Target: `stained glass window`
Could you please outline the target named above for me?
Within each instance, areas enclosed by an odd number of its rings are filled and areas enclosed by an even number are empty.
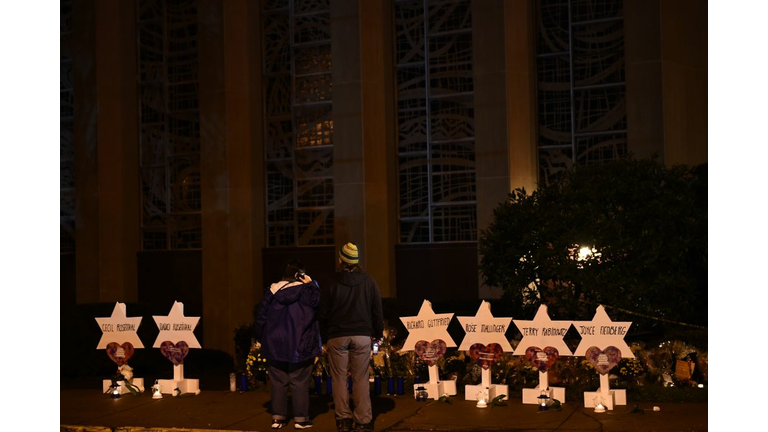
[[[626,95],[624,54],[623,16],[623,0],[536,0],[537,62],[539,181],[545,185],[575,163],[582,165],[599,164],[627,157]]]
[[[472,69],[473,54],[472,47],[471,7],[469,0],[405,0],[395,2],[396,50],[396,68],[398,111],[399,229],[401,243],[415,243],[477,241],[477,234],[473,88]]]
[[[171,250],[198,249],[202,247],[200,171],[200,124],[198,104],[198,29],[197,2],[193,0],[138,0],[138,28],[140,136],[141,226],[142,250]]]
[[[263,69],[265,118],[265,137],[266,217],[267,243],[269,247],[295,246],[332,245],[334,241],[333,133],[330,22],[330,0],[269,0],[262,2]]]

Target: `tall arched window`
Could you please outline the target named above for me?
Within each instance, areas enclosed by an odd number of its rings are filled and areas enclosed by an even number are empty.
[[[477,241],[477,229],[472,62],[473,60],[471,6],[469,0],[406,0],[395,2],[397,94],[398,106],[399,231],[401,243],[416,243]]]
[[[330,17],[330,0],[267,0],[262,3],[263,66],[265,121],[265,139],[266,213],[267,243],[269,247],[295,246],[332,245],[334,240],[333,131]]]
[[[138,0],[138,8],[140,121],[140,166],[142,211],[141,228],[142,250],[163,250],[198,249],[202,247],[200,168],[200,127],[198,101],[198,27],[197,2],[193,0]]]
[[[601,163],[627,157],[627,131],[623,20],[623,2],[619,0],[537,0],[536,5],[536,22],[538,31],[537,52],[537,67],[540,182],[547,183],[576,162],[583,165]]]

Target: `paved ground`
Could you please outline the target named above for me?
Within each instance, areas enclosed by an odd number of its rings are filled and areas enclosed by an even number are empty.
[[[473,401],[465,401],[461,393],[448,403],[432,401],[419,403],[410,396],[374,396],[375,431],[548,431],[571,432],[708,431],[708,403],[630,403],[602,414],[597,413],[591,408],[583,408],[581,398],[575,395],[558,411],[539,412],[535,405],[523,405],[520,398],[512,398],[503,405],[478,410]],[[254,391],[243,393],[215,390],[203,391],[197,396],[172,397],[167,395],[162,399],[154,400],[148,392],[138,396],[125,395],[119,399],[112,399],[96,390],[76,389],[61,389],[60,394],[60,432],[108,432],[213,431],[270,431],[269,391]],[[311,411],[316,431],[336,431],[332,401],[328,395],[312,396]],[[643,413],[630,413],[636,404]],[[661,411],[652,411],[653,405],[659,406]],[[292,421],[286,430],[294,430]]]

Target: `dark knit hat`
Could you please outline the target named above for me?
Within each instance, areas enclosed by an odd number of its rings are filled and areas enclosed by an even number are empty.
[[[350,242],[345,244],[339,251],[339,258],[344,262],[348,264],[359,264],[359,253],[358,248],[356,244]]]

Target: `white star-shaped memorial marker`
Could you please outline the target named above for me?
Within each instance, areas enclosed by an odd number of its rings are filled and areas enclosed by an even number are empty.
[[[193,332],[200,318],[201,317],[185,317],[183,313],[183,303],[175,301],[168,316],[153,316],[154,319],[160,331],[153,346],[155,348],[159,348],[164,341],[169,341],[175,344],[181,341],[186,342],[189,348],[201,348],[199,343]]]
[[[137,335],[137,330],[143,317],[126,317],[126,307],[125,303],[117,302],[110,317],[95,318],[102,332],[102,336],[97,345],[97,349],[106,349],[108,344],[114,342],[120,344],[127,342],[131,343],[134,348],[145,348]]]
[[[514,355],[525,355],[526,351],[529,347],[537,347],[543,349],[548,346],[556,348],[559,356],[571,356],[571,351],[565,343],[563,339],[570,327],[572,323],[571,321],[552,321],[549,316],[547,306],[542,304],[533,319],[528,321],[524,320],[514,320],[515,324],[523,335],[522,339],[516,348]]]
[[[601,305],[597,307],[595,315],[591,321],[574,321],[573,323],[582,338],[574,354],[576,356],[584,356],[589,348],[593,346],[603,350],[612,345],[620,350],[622,358],[635,358],[631,350],[624,340],[624,339],[632,322],[613,322],[605,311],[604,307]]]
[[[483,300],[475,316],[458,316],[457,318],[461,324],[466,334],[458,350],[464,351],[469,350],[472,345],[476,343],[480,343],[487,346],[488,344],[495,343],[499,344],[504,352],[513,350],[505,335],[513,318],[496,318],[492,315],[489,302]]]
[[[446,347],[457,347],[447,331],[447,328],[454,313],[439,314],[435,314],[429,301],[425,299],[417,316],[405,317],[400,318],[409,334],[403,346],[402,351],[413,351],[417,342],[423,340],[430,342],[437,339],[443,340],[446,344]]]

